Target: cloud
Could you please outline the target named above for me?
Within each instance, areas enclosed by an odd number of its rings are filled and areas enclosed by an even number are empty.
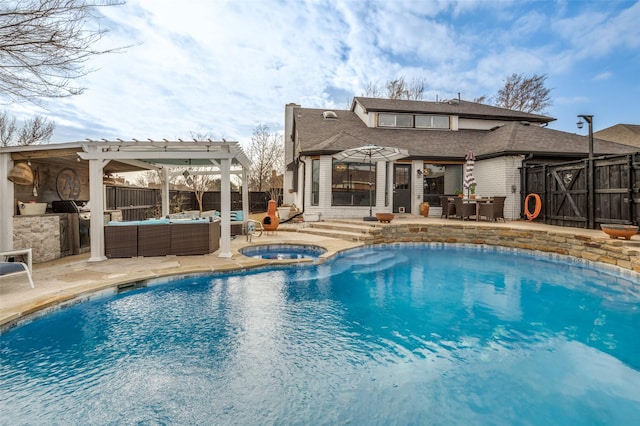
[[[553,8],[543,2],[429,1],[350,1],[320,2],[313,0],[192,0],[183,3],[152,0],[128,0],[125,5],[100,9],[104,16],[102,24],[110,30],[101,41],[100,47],[130,46],[125,52],[95,57],[88,65],[96,70],[81,81],[88,89],[84,95],[49,102],[48,115],[58,123],[54,141],[109,138],[188,138],[191,132],[205,132],[232,140],[249,141],[253,128],[262,122],[275,131],[282,129],[284,106],[290,102],[318,108],[345,108],[350,96],[361,95],[369,82],[384,82],[400,76],[425,79],[427,98],[456,96],[459,91],[464,99],[494,94],[509,73],[566,75],[562,96],[571,99],[572,81],[612,81],[611,74],[602,70],[617,69],[611,55],[627,54],[626,68],[638,67],[640,3],[560,2]],[[37,107],[22,104],[7,106],[15,114],[42,113]]]
[[[593,80],[598,81],[605,80],[609,79],[613,77],[613,73],[608,71],[597,74],[593,78]]]
[[[552,22],[551,26],[556,33],[569,44],[570,48],[576,50],[576,57],[581,60],[595,56],[603,56],[621,48],[635,49],[640,47],[640,26],[636,23],[640,22],[640,1],[627,8],[620,11],[612,8],[606,10],[589,8],[586,12]]]

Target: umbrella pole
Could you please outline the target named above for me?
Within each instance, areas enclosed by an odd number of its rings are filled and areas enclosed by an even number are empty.
[[[372,184],[371,180],[372,166],[372,161],[370,156],[369,167],[369,195],[370,207],[369,216],[372,217]]]
[[[364,221],[377,221],[377,219],[372,213],[372,184],[371,179],[372,167],[372,163],[371,154],[368,155],[370,155],[369,166],[369,201],[370,206],[369,215],[368,217],[363,217]]]

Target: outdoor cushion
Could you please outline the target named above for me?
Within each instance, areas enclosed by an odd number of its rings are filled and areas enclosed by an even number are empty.
[[[237,211],[231,211],[230,214],[230,220],[233,221],[243,221],[243,211],[241,210]],[[216,217],[220,217],[220,212],[216,210],[215,215]]]
[[[138,225],[140,221],[109,221],[107,225],[110,226],[136,226]]]
[[[164,224],[168,224],[170,223],[169,219],[163,218],[159,219],[147,219],[138,223],[140,225],[153,225]]]
[[[175,219],[171,220],[172,225],[173,224],[191,224],[196,223],[205,222],[208,220],[205,218],[192,218],[190,219]]]
[[[24,272],[26,271],[26,267],[23,263],[15,262],[0,262],[0,275],[6,275],[18,272]]]

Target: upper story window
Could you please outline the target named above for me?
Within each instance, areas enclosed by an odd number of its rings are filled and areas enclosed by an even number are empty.
[[[378,113],[378,127],[412,128],[425,129],[450,129],[450,123],[449,116],[429,115],[396,114],[385,113]]]
[[[386,114],[380,113],[378,116],[378,127],[396,127],[409,128],[413,127],[413,115],[403,114]]]
[[[418,128],[450,129],[449,116],[426,115],[415,115],[415,127]]]

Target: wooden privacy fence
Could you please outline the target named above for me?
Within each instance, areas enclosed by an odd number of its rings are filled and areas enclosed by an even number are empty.
[[[122,210],[123,221],[142,220],[148,218],[161,216],[161,204],[162,198],[160,189],[117,186],[106,186],[106,210]],[[198,210],[198,205],[194,193],[190,191],[184,191],[170,190],[170,210],[177,212],[189,210]],[[265,192],[249,192],[249,212],[266,212],[269,194]],[[221,197],[219,191],[204,192],[203,199],[203,211],[214,210],[221,211]],[[242,194],[238,192],[231,192],[231,210],[242,210]]]
[[[599,224],[617,224],[636,225],[640,224],[640,152],[633,154],[593,158],[593,172],[589,170],[589,160],[549,164],[523,165],[521,172],[522,188],[521,199],[524,213],[526,195],[533,193],[538,194],[542,200],[542,211],[536,220],[547,224],[572,227],[599,228]],[[529,211],[533,211],[533,206],[529,206]]]

